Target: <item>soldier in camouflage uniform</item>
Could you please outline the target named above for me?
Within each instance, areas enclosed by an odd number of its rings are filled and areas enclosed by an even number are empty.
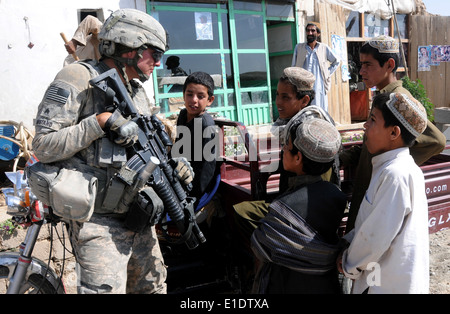
[[[127,208],[121,209],[107,196],[115,193],[108,190],[111,180],[124,164],[116,161],[112,155],[109,162],[102,156],[101,163],[98,156],[104,141],[109,139],[112,144],[121,147],[130,145],[136,140],[138,128],[134,122],[125,118],[118,111],[105,113],[105,101],[103,93],[89,86],[89,80],[112,68],[116,68],[122,79],[138,111],[144,115],[152,114],[150,104],[141,83],[148,79],[154,68],[159,66],[163,54],[167,49],[167,37],[164,28],[151,16],[141,11],[130,9],[123,9],[115,12],[107,19],[99,35],[101,58],[100,62],[86,60],[68,65],[61,70],[49,87],[39,107],[35,122],[36,134],[32,144],[36,156],[43,163],[54,163],[63,162],[67,166],[95,174],[98,180],[97,194],[95,201],[94,213],[87,222],[69,221],[71,241],[77,261],[78,273],[78,293],[166,293],[166,269],[160,249],[154,226],[148,226],[140,233],[132,232],[124,226],[123,221]],[[192,180],[193,173],[187,171],[185,175],[186,183]],[[109,133],[115,133],[115,140],[110,140]]]

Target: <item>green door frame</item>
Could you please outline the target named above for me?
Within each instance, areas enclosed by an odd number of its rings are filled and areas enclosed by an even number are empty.
[[[231,43],[232,50],[234,81],[237,109],[238,122],[240,121],[247,125],[267,123],[272,121],[270,72],[267,35],[266,12],[265,0],[261,0],[261,11],[255,11],[235,10],[233,1],[229,1],[229,19]],[[263,21],[264,49],[242,49],[238,48],[235,18],[235,14],[252,15],[257,15],[262,16]],[[250,54],[259,53],[265,55],[266,77],[266,86],[258,87],[242,87],[240,77],[239,54]],[[267,103],[255,104],[249,104],[243,105],[241,97],[242,93],[251,93],[253,92],[267,92],[268,98]]]
[[[228,95],[234,92],[233,88],[228,88],[227,83],[225,64],[225,54],[231,54],[231,49],[225,49],[223,43],[224,41],[222,29],[222,13],[228,14],[228,10],[221,8],[220,3],[217,3],[216,8],[188,7],[171,6],[160,5],[154,6],[156,12],[161,11],[172,11],[195,12],[209,12],[217,14],[218,22],[219,49],[169,49],[166,53],[166,55],[178,55],[176,56],[191,54],[195,54],[199,55],[206,54],[220,54],[222,79],[223,89],[216,89],[215,92],[216,97],[219,101],[218,107],[211,107],[207,110],[210,112],[217,112],[232,120],[237,120],[236,107],[228,102]],[[167,93],[159,93],[157,78],[157,73],[158,69],[163,69],[164,65],[162,63],[153,76],[156,104],[170,97],[182,97],[182,92],[169,94]],[[152,15],[152,6],[149,4],[150,0],[147,0],[147,13]],[[174,112],[166,112],[167,117]],[[221,94],[223,98],[216,96]]]
[[[240,121],[247,125],[251,125],[269,123],[273,121],[270,70],[268,42],[267,35],[267,21],[275,19],[266,17],[266,0],[261,0],[261,11],[235,10],[234,1],[230,0],[228,3],[228,8],[224,8],[220,2],[217,3],[215,8],[211,7],[205,7],[189,6],[183,7],[171,5],[162,5],[160,4],[153,6],[150,0],[147,0],[147,13],[152,14],[153,12],[164,11],[205,12],[217,13],[218,23],[219,49],[169,49],[166,55],[209,54],[220,54],[222,80],[223,88],[214,90],[218,102],[217,106],[208,108],[208,112],[216,112],[225,117],[231,120]],[[263,23],[264,49],[238,49],[235,18],[236,14],[258,15],[262,17]],[[250,54],[264,54],[266,70],[266,82],[265,86],[242,87],[239,68],[239,55]],[[160,93],[158,86],[158,70],[164,69],[164,63],[154,72],[153,79],[155,94],[155,100],[157,104],[167,102],[170,97],[182,97],[182,93]],[[261,103],[243,104],[241,95],[244,93],[259,93],[267,93],[267,100]],[[223,25],[222,15],[227,13],[228,19],[230,42],[230,48],[224,49],[224,41],[222,29]],[[234,88],[227,87],[227,76],[225,63],[227,53],[231,58],[232,68],[231,70],[233,78]],[[230,95],[234,96],[234,105],[228,101]],[[169,112],[167,107],[164,111],[167,116],[171,115],[174,112]]]
[[[292,49],[283,51],[273,52],[268,53],[270,59],[283,56],[292,56],[294,52],[297,41],[297,27],[295,23],[289,22],[282,21],[282,22],[267,27],[269,30],[287,26],[291,27],[290,28],[290,33],[291,37]],[[276,97],[276,93],[279,77],[275,77],[272,72],[271,81],[271,89],[273,97],[272,98],[272,104],[273,118],[275,121],[278,117],[278,114],[275,103]],[[291,66],[291,63],[285,65],[287,67]]]

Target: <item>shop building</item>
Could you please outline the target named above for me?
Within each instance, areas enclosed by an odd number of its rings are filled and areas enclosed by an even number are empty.
[[[369,38],[383,34],[398,38],[402,42],[404,61],[398,72],[399,78],[407,75],[413,80],[419,78],[424,85],[432,102],[438,107],[450,107],[450,91],[446,87],[450,81],[449,61],[431,66],[428,71],[418,71],[418,46],[444,45],[448,42],[450,17],[431,16],[426,13],[421,0],[359,0],[245,0],[155,1],[151,0],[117,1],[85,0],[61,6],[62,1],[48,0],[53,4],[43,8],[37,1],[25,0],[20,2],[5,0],[0,7],[3,26],[15,31],[6,35],[6,44],[0,51],[7,62],[0,80],[6,91],[0,96],[0,105],[8,107],[4,118],[23,122],[30,127],[30,122],[48,85],[62,65],[66,54],[59,34],[64,31],[69,38],[85,14],[93,14],[104,20],[110,12],[119,8],[133,8],[145,11],[159,20],[169,33],[170,48],[165,54],[161,65],[145,85],[151,99],[161,107],[161,112],[167,116],[177,112],[183,104],[181,88],[186,75],[174,76],[166,64],[169,58],[188,74],[197,71],[205,71],[212,75],[216,84],[216,99],[209,111],[223,117],[250,125],[269,124],[279,116],[275,106],[276,86],[283,69],[291,65],[295,44],[305,41],[305,27],[308,22],[319,22],[322,31],[320,41],[333,48],[342,60],[338,69],[331,78],[331,88],[328,94],[329,112],[336,122],[343,124],[366,120],[372,94],[359,80],[358,49]],[[30,86],[24,93],[23,85]]]
[[[423,4],[420,0],[390,1],[303,0],[292,1],[286,0],[241,1],[231,0],[227,1],[199,1],[186,3],[182,1],[147,1],[147,12],[157,18],[170,33],[170,50],[165,54],[164,63],[153,78],[156,102],[161,104],[161,111],[168,114],[177,111],[182,102],[180,89],[184,77],[173,77],[165,65],[167,58],[174,56],[178,57],[180,67],[188,74],[199,70],[209,72],[216,81],[216,100],[209,110],[229,119],[243,122],[247,125],[271,123],[278,115],[275,107],[276,85],[283,69],[291,65],[295,44],[305,41],[305,26],[309,21],[319,23],[321,30],[321,41],[331,47],[341,57],[341,64],[333,76],[329,95],[329,112],[336,121],[342,124],[366,120],[368,114],[373,91],[365,87],[359,77],[358,51],[362,44],[370,38],[383,34],[398,38],[402,44],[402,63],[397,72],[398,78],[408,75],[412,79],[420,78],[424,74],[417,71],[417,45],[423,45],[418,38],[423,37],[423,31],[417,29],[418,19],[426,15]],[[441,94],[438,106],[447,106]],[[429,17],[427,22],[436,21],[440,17]],[[437,97],[430,91],[430,98]]]

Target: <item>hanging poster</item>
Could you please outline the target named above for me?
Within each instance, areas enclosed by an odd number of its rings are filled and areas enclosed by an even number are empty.
[[[199,40],[213,40],[213,36],[212,21],[211,12],[195,12],[195,17],[196,39]]]
[[[444,55],[443,46],[437,45],[433,45],[431,48],[431,62],[435,65],[439,65],[440,62],[444,62]]]
[[[436,45],[432,45],[434,46],[431,46],[431,52],[430,50],[431,56],[430,54],[431,60],[431,65],[438,65],[443,61],[442,59],[441,50],[441,46]]]
[[[442,54],[442,58],[443,60],[441,61],[446,62],[450,62],[450,46],[448,45],[444,45],[446,46],[441,46]]]
[[[418,71],[430,71],[431,55],[431,47],[429,46],[419,46],[418,49]]]
[[[450,46],[446,45],[432,45],[430,49],[430,56],[431,60],[430,62],[432,66],[436,66],[440,64],[442,62],[450,62]]]
[[[333,51],[339,60],[341,65],[342,81],[347,81],[351,78],[350,75],[348,67],[347,47],[345,38],[332,34],[331,37],[332,47],[331,47]]]

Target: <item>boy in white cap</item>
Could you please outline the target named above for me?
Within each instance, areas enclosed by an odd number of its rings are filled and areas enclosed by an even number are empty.
[[[344,237],[351,245],[343,252],[342,259],[338,259],[338,266],[345,275],[354,280],[352,293],[428,293],[429,285],[429,265],[428,210],[423,173],[410,155],[409,148],[428,126],[425,108],[416,100],[400,93],[384,93],[375,97],[369,120],[365,124],[366,146],[370,154],[375,155],[372,159],[373,171],[370,183],[360,207],[353,230]]]
[[[302,68],[296,67],[289,67],[284,69],[283,73],[279,80],[277,87],[276,100],[275,102],[279,116],[277,120],[274,122],[273,126],[283,126],[287,124],[291,118],[297,114],[301,110],[310,104],[315,97],[314,85],[315,81],[314,75],[310,72]]]
[[[334,125],[334,121],[328,113],[320,107],[311,103],[315,97],[314,85],[315,81],[315,77],[311,72],[299,67],[289,67],[284,69],[283,73],[279,80],[277,87],[276,102],[277,109],[279,113],[279,117],[272,126],[271,132],[278,137],[282,147],[284,143],[284,127],[289,121],[295,117],[301,116],[301,121],[314,117],[326,120]],[[284,191],[288,186],[289,174],[280,166],[280,191]],[[324,179],[328,181],[333,180],[334,183],[339,184],[338,177],[330,170],[324,175]],[[336,169],[340,168],[337,164]]]
[[[289,122],[295,117],[298,121],[303,121],[312,117],[324,119],[334,125],[334,122],[327,112],[317,106],[310,104],[315,96],[314,86],[315,78],[312,73],[300,67],[289,67],[284,69],[277,86],[276,105],[279,113],[279,117],[273,124],[271,129],[272,135],[279,138],[279,142],[283,147],[284,141],[284,129]],[[258,224],[260,219],[267,214],[269,203],[265,201],[248,201],[234,205],[236,223],[243,234],[245,243],[248,243],[251,235]],[[280,176],[280,180],[279,191],[285,191],[288,187],[289,177],[296,175],[283,169],[281,160],[278,169]],[[331,169],[324,176],[328,181],[332,177]]]
[[[278,137],[282,148],[285,140],[285,127],[293,121],[299,124],[309,119],[316,118],[322,119],[334,125],[334,121],[327,112],[318,106],[310,104],[315,96],[314,86],[315,76],[310,72],[300,67],[289,67],[284,69],[277,86],[276,105],[279,113],[279,117],[274,123],[271,130],[273,136]],[[264,200],[242,202],[234,205],[235,214],[234,217],[238,232],[240,237],[237,245],[243,245],[246,253],[249,249],[251,235],[258,226],[262,218],[266,216],[269,210],[270,200],[260,198]],[[289,187],[291,183],[291,178],[296,176],[295,172],[285,169],[283,160],[285,153],[282,152],[279,165],[277,170],[280,174],[279,191],[286,191]],[[339,177],[334,168],[339,172],[338,159],[321,174],[324,181],[330,181],[339,186]],[[248,264],[253,266],[253,261]],[[249,259],[253,259],[252,255]]]
[[[253,251],[258,260],[258,264],[253,293],[339,293],[340,289],[335,261],[339,251],[339,240],[337,233],[346,205],[346,195],[335,185],[322,179],[321,175],[329,169],[341,146],[341,137],[335,126],[323,119],[313,118],[302,121],[296,117],[286,125],[283,165],[285,169],[296,174],[288,190],[274,200],[270,205],[268,214],[261,220],[259,226],[252,235],[251,242]]]
[[[360,60],[361,66],[360,75],[368,88],[376,87],[380,93],[400,93],[405,94],[409,97],[413,97],[402,85],[402,80],[397,80],[396,76],[396,72],[399,65],[399,45],[398,41],[391,37],[382,35],[371,39],[365,43],[360,50]],[[353,229],[355,220],[361,203],[370,181],[372,170],[371,158],[374,156],[368,152],[365,143],[361,147],[357,146],[351,149],[343,151],[340,156],[341,165],[346,166],[350,165],[355,167],[355,159],[357,164],[352,200],[350,204],[349,213],[346,230],[348,232]],[[413,144],[410,148],[410,152],[417,165],[420,165],[433,156],[439,154],[445,148],[446,138],[433,123],[427,120],[427,126],[424,132],[418,136]]]

